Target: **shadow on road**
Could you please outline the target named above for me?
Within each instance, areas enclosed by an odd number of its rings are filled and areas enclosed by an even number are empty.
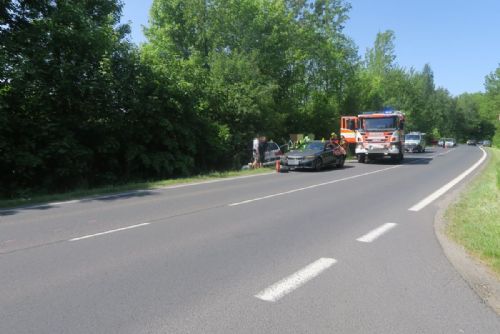
[[[434,158],[428,157],[414,157],[410,158],[406,158],[404,163],[408,164],[417,165],[426,165],[430,163],[433,159]]]
[[[151,190],[136,190],[138,191],[133,191],[122,193],[106,195],[92,197],[74,200],[80,203],[86,203],[98,201],[103,202],[107,202],[126,199],[157,195],[158,194]],[[0,216],[10,216],[24,212],[33,211],[45,211],[51,209],[59,208],[65,204],[65,202],[69,202],[73,200],[67,200],[69,201],[54,202],[43,204],[33,205],[18,207],[10,209],[0,209]]]
[[[402,162],[398,163],[399,162],[395,162],[388,158],[386,159],[371,160],[367,162],[367,164],[374,165],[391,165],[418,164],[424,164],[426,165],[430,163],[433,159],[432,157],[424,156],[420,156],[422,157],[411,155],[413,156],[405,156],[405,157]]]
[[[338,168],[334,166],[328,166],[323,168],[319,171],[313,170],[315,169],[305,168],[297,168],[289,171],[292,172],[297,172],[314,173],[318,173],[333,172],[337,170],[348,169],[353,168],[356,166],[347,165],[342,166],[344,167]]]

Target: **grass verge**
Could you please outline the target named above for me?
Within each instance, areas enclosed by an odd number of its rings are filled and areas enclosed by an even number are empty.
[[[4,200],[0,200],[0,208],[9,208],[60,201],[64,201],[96,196],[105,195],[143,189],[151,189],[169,186],[179,184],[192,183],[241,176],[261,174],[271,172],[272,168],[261,168],[248,170],[221,172],[217,172],[185,178],[168,179],[164,180],[147,182],[141,182],[106,186],[87,189],[78,189],[70,192],[54,194],[36,194],[29,198],[21,198]]]
[[[447,233],[453,239],[464,246],[470,253],[478,258],[485,263],[500,277],[500,149],[492,148],[489,151],[491,159],[481,175],[477,177],[461,196],[457,202],[448,208],[445,216],[448,222]]]

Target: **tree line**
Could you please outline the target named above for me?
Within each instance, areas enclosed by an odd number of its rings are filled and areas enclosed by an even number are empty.
[[[123,3],[118,0],[46,0],[34,1],[2,0],[0,6],[0,197],[9,198],[40,192],[64,191],[75,188],[140,180],[165,178],[239,167],[249,159],[249,146],[255,134],[263,134],[279,143],[287,141],[289,133],[311,133],[324,138],[332,131],[338,131],[340,115],[353,115],[366,110],[378,110],[389,106],[407,113],[407,129],[426,132],[436,137],[452,136],[461,140],[471,137],[481,139],[494,137],[500,106],[500,67],[485,78],[486,92],[453,96],[445,89],[435,86],[431,67],[426,65],[420,70],[398,67],[395,52],[395,34],[391,31],[377,33],[373,47],[361,58],[354,42],[344,31],[350,8],[349,2],[339,0],[154,0],[150,12],[149,25],[145,31],[147,42],[139,46],[130,41],[130,26],[119,23]]]

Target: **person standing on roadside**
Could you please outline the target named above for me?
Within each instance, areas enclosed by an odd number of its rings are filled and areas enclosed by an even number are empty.
[[[265,136],[262,136],[259,141],[258,151],[259,155],[259,167],[262,167],[265,160],[265,153],[267,149],[267,141]]]
[[[253,158],[252,164],[252,168],[257,168],[259,164],[259,140],[257,135],[253,140],[252,146]]]
[[[330,136],[330,143],[333,145],[339,145],[339,143],[337,135],[335,132],[332,132]]]

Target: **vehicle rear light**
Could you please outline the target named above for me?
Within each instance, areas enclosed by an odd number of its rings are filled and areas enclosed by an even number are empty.
[[[280,156],[284,154],[279,150],[275,153],[276,156]]]

